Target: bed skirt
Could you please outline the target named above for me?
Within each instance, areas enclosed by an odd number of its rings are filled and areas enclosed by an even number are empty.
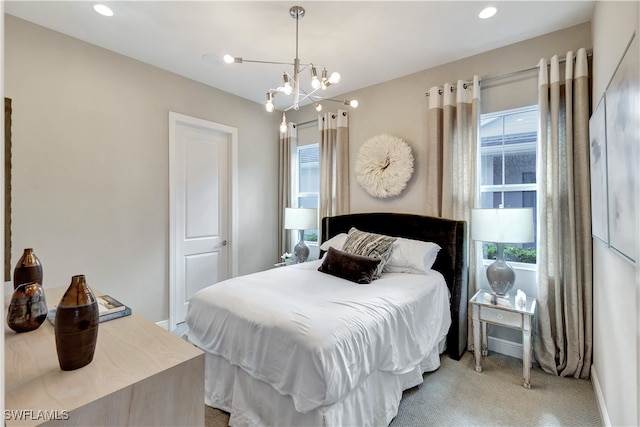
[[[396,415],[403,391],[422,383],[422,373],[436,370],[440,365],[440,354],[444,351],[446,337],[438,347],[424,358],[421,364],[409,371],[400,375],[382,371],[376,371],[367,377],[363,383],[334,404],[317,408],[305,413],[296,412],[291,396],[280,394],[267,383],[255,379],[239,367],[232,365],[224,358],[205,352],[205,404],[230,413],[229,425],[234,426],[337,426],[387,426]]]

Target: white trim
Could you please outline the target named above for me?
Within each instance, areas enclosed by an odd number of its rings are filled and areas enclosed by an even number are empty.
[[[597,374],[594,364],[591,367],[591,380],[592,384],[595,394],[597,405],[602,423],[602,425],[608,427],[612,425],[607,411],[606,404],[600,383]]]
[[[497,192],[510,192],[533,191],[537,191],[538,187],[538,183],[528,183],[524,184],[502,184],[480,185],[480,193]]]
[[[507,261],[509,265],[516,271],[520,270],[523,271],[533,271],[538,272],[538,267],[537,263],[528,263],[511,261]],[[492,264],[496,259],[486,259],[482,258],[482,264],[484,268]]]
[[[170,320],[166,319],[158,322],[156,322],[156,325],[166,330],[169,330],[169,321]]]
[[[522,344],[490,336],[488,336],[487,346],[489,351],[505,355],[516,358],[522,360],[523,358],[523,349]],[[533,354],[532,355],[532,362],[536,363]]]
[[[532,141],[534,142],[516,143],[504,145],[480,146],[480,155],[490,154],[519,153],[536,152],[537,148],[537,141]]]
[[[488,350],[497,353],[505,355],[516,358],[522,360],[523,358],[523,347],[521,343],[518,343],[499,338],[488,336],[488,343],[487,341]],[[533,364],[537,364],[535,357],[532,350],[531,360]]]
[[[238,206],[238,175],[237,170],[238,148],[238,132],[237,128],[169,111],[169,234],[169,318],[168,329],[173,330],[177,325],[176,319],[177,315],[176,295],[177,291],[175,266],[176,258],[176,243],[177,239],[175,235],[176,223],[176,217],[175,213],[176,203],[175,198],[176,192],[174,175],[175,169],[175,148],[176,142],[175,138],[176,124],[181,123],[213,130],[229,135],[230,149],[229,169],[230,179],[230,191],[229,234],[229,257],[230,277],[238,276]]]
[[[318,148],[318,156],[319,154],[319,143],[316,142],[299,145],[299,139],[297,136],[291,146],[291,186],[290,190],[291,194],[291,207],[302,207],[298,205],[299,198],[304,197],[315,197],[317,201],[318,208],[320,201],[319,192],[299,192],[300,182],[300,161],[299,163],[301,149],[309,149],[315,146]],[[290,248],[294,248],[299,240],[299,234],[294,232],[290,233]],[[320,239],[320,225],[318,220],[318,239]],[[305,240],[305,244],[308,246],[312,246],[309,242]],[[298,131],[300,130],[300,126],[298,126]],[[320,173],[318,170],[318,177]]]
[[[531,105],[522,107],[518,107],[494,112],[482,114],[482,120],[490,120],[494,119],[499,118],[506,115],[513,115],[538,109],[538,104],[533,104]]]

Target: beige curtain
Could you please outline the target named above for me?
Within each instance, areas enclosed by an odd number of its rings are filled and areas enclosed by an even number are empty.
[[[278,230],[280,230],[280,236],[278,244],[278,258],[275,262],[281,262],[280,256],[285,252],[291,252],[290,247],[290,231],[284,228],[284,216],[285,208],[292,206],[291,202],[292,186],[292,153],[297,143],[297,125],[294,123],[288,123],[288,128],[286,133],[280,133],[279,148],[279,171],[278,194]]]
[[[428,215],[467,221],[470,231],[471,209],[477,206],[478,198],[477,186],[480,106],[480,93],[479,76],[474,76],[473,82],[458,81],[456,86],[445,84],[443,88],[435,87],[430,89],[428,93],[429,98],[427,144],[427,199],[426,214]],[[475,277],[480,253],[475,242],[471,242],[468,234],[469,248],[469,284],[468,295],[472,296],[476,289]],[[470,324],[468,338],[469,348],[472,348],[473,338],[471,334],[473,329]]]
[[[448,83],[441,87],[432,87],[427,94],[429,98],[427,144],[427,199],[426,214],[446,218],[470,220],[470,211],[475,206],[477,198],[477,164],[480,93],[479,78],[475,75],[473,83],[459,81],[455,87]]]
[[[349,213],[349,144],[348,111],[340,110],[336,113],[327,113],[318,117],[318,124],[320,135],[319,149],[320,157],[320,164],[319,219]]]
[[[539,154],[538,253],[538,321],[534,349],[536,359],[545,371],[556,375],[589,378],[592,352],[592,245],[591,234],[588,119],[589,121],[589,88],[587,55],[585,49],[580,49],[575,58],[573,52],[567,52],[564,82],[560,76],[560,62],[557,56],[552,57],[549,67],[545,58],[539,62],[539,104],[541,121]]]

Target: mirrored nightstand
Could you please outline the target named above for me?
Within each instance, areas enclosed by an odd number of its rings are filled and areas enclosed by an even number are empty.
[[[522,331],[523,359],[523,376],[525,388],[530,388],[530,377],[532,342],[532,327],[536,309],[536,299],[527,297],[524,307],[516,307],[514,294],[499,298],[486,290],[479,290],[470,300],[472,312],[474,340],[475,370],[481,372],[481,357],[488,355],[486,325],[489,323]]]

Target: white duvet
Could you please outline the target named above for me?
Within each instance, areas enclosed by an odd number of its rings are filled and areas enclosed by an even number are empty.
[[[305,413],[315,408],[335,403],[360,384],[372,373],[378,370],[401,374],[415,368],[446,336],[451,322],[450,316],[448,290],[441,274],[432,270],[427,275],[386,273],[370,284],[362,285],[316,271],[321,261],[312,262],[273,269],[220,282],[196,293],[190,302],[187,317],[190,341],[205,351],[224,358],[252,376],[269,384],[282,394],[291,396],[297,411]]]

